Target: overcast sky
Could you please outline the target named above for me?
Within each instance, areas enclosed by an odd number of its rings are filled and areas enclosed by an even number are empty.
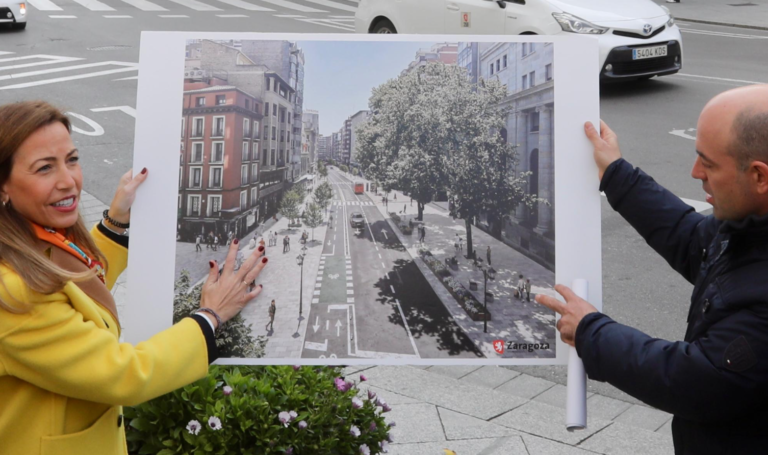
[[[431,47],[434,43],[414,42],[345,42],[299,41],[299,47],[303,49],[305,57],[304,99],[303,108],[317,110],[319,114],[321,135],[327,136],[340,129],[347,118],[359,111],[367,109],[372,88],[398,76],[414,58],[418,49]]]

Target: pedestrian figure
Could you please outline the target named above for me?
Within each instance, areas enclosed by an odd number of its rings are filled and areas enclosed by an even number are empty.
[[[209,233],[206,239],[206,249],[212,249],[213,235],[211,231],[209,231]]]
[[[269,323],[265,326],[265,328],[269,327],[268,331],[273,331],[274,327],[273,326],[276,310],[276,307],[275,300],[273,299],[268,310],[269,317],[270,319]]]
[[[333,215],[331,214],[329,218],[329,228],[332,229],[333,229]]]
[[[491,249],[490,245],[487,246],[487,250],[486,252],[488,265],[491,266]]]
[[[413,197],[411,197],[410,200],[410,204],[412,207],[413,201]]]
[[[265,243],[266,243],[264,239],[262,238],[264,237],[260,238],[259,242],[259,246],[264,247],[265,247]]]
[[[231,231],[229,231],[229,232],[226,244],[228,246],[230,245],[234,237],[234,233]]]
[[[273,247],[274,238],[271,230],[268,235],[269,243],[270,248],[272,245]]]
[[[423,224],[421,227],[420,225],[420,240],[419,238],[420,243],[424,243],[425,240],[426,228]]]
[[[215,251],[217,251],[217,247],[219,242],[219,236],[215,234],[213,243],[212,245],[212,249]]]
[[[393,199],[395,201],[397,201],[397,195],[395,191]]]
[[[286,235],[283,240],[283,247],[284,245],[283,253],[290,251],[290,240],[288,235]]]
[[[523,275],[524,274],[519,274],[519,279],[517,287],[518,299],[522,300],[524,289],[525,291],[525,281]]]
[[[256,241],[254,236],[249,242],[248,247],[251,251],[252,250],[256,248]]]
[[[527,296],[527,301],[530,302],[530,300],[531,284],[530,279],[526,279],[525,289]]]
[[[407,213],[406,212],[407,206],[407,204],[404,204],[403,214]]]
[[[196,237],[196,252],[202,252],[201,243],[202,240],[200,235],[199,235],[197,236]]]

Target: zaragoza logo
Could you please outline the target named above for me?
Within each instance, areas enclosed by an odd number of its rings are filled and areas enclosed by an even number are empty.
[[[505,342],[502,340],[494,340],[493,343],[494,350],[500,355],[504,354],[505,350]]]

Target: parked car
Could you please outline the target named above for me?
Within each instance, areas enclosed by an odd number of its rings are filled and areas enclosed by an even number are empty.
[[[26,2],[23,2],[15,0],[0,0],[0,24],[6,24],[15,29],[22,29],[26,28],[27,22],[27,14],[28,14]]]
[[[362,214],[363,213],[358,212],[354,212],[353,214],[352,212],[350,219],[351,225],[353,228],[356,227],[360,227],[360,228],[364,227],[365,223],[365,219]]]
[[[459,35],[470,34],[558,35],[570,33],[597,36],[600,49],[600,80],[620,80],[646,78],[677,73],[682,68],[683,52],[681,33],[668,9],[649,0],[382,0],[360,0],[355,19],[356,32],[361,33],[445,34]]]

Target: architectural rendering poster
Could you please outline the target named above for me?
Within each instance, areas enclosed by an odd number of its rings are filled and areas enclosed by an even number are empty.
[[[201,286],[208,274],[210,259],[223,263],[232,240],[239,239],[238,266],[264,244],[269,263],[254,284],[264,284],[263,292],[221,330],[220,364],[566,364],[567,350],[556,332],[556,314],[534,302],[536,294],[556,295],[554,284],[589,279],[590,301],[601,307],[600,197],[591,146],[583,132],[584,121],[598,122],[597,48],[593,40],[525,37],[334,35],[299,35],[151,32],[142,35],[134,165],[151,171],[133,209],[125,340],[137,343],[170,326],[199,306]]]

